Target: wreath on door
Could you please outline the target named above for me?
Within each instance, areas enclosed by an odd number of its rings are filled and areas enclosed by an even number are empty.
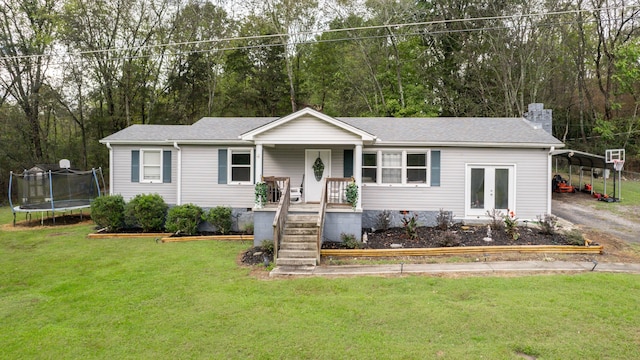
[[[316,180],[317,181],[321,181],[325,166],[321,158],[320,157],[320,153],[318,153],[318,156],[314,163],[312,167],[314,172],[314,176]]]

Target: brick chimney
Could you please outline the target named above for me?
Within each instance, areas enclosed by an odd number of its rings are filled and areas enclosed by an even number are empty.
[[[523,115],[527,120],[539,126],[550,134],[552,135],[552,109],[544,109],[544,105],[541,103],[533,103],[528,105],[528,111]]]

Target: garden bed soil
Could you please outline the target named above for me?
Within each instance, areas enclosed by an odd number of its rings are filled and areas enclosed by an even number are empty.
[[[456,224],[447,230],[442,230],[436,227],[420,227],[416,228],[417,238],[410,238],[403,228],[392,228],[383,231],[379,230],[371,233],[367,233],[367,242],[362,244],[362,248],[367,249],[412,248],[462,247],[468,246],[541,245],[577,245],[561,232],[550,235],[541,233],[538,228],[526,227],[519,227],[519,236],[516,241],[506,233],[503,229],[491,230],[491,241],[486,241],[489,226],[464,226],[460,224]],[[344,244],[340,242],[324,242],[323,249],[336,249],[345,248]]]

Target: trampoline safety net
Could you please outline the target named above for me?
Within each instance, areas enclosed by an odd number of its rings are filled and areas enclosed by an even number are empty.
[[[11,176],[9,196],[13,206],[18,205],[17,208],[27,210],[31,209],[54,210],[67,208],[84,207],[90,206],[91,200],[100,195],[100,188],[98,178],[102,169],[93,169],[89,171],[78,171],[67,169],[45,171],[30,171],[26,170],[21,174],[12,173]],[[18,201],[15,205],[12,200]]]

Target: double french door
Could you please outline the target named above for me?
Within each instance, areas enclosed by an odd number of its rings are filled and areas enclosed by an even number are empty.
[[[489,211],[498,210],[506,215],[508,209],[515,210],[514,174],[515,170],[513,165],[467,165],[466,180],[466,211],[468,216],[487,216]]]

